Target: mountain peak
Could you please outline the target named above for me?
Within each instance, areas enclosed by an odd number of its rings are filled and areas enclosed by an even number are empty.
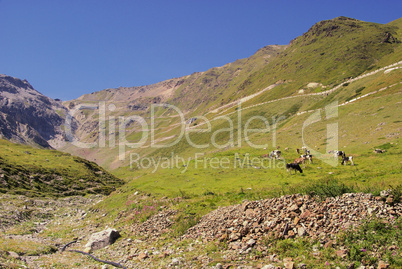
[[[386,25],[375,23],[367,22],[343,16],[340,16],[332,19],[320,21],[312,26],[307,32],[291,41],[290,45],[301,42],[300,46],[305,46],[323,39],[328,43],[332,43],[335,41],[330,38],[335,38],[339,39],[348,35],[350,41],[359,40],[363,43],[371,44],[390,43],[399,43],[395,29]],[[342,43],[347,43],[344,37]]]
[[[304,38],[323,36],[324,37],[333,36],[338,32],[343,30],[348,31],[352,31],[354,30],[363,27],[358,23],[362,21],[360,21],[356,19],[355,19],[342,16],[329,20],[325,20],[317,23],[312,26],[308,31],[308,32],[303,35]]]
[[[0,136],[15,142],[23,143],[48,148],[54,147],[55,143],[59,143],[63,141],[63,136],[61,126],[64,122],[64,116],[66,113],[66,108],[59,103],[35,90],[27,80],[23,80],[6,75],[0,73]]]

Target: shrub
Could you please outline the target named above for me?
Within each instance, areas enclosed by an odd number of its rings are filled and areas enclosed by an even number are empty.
[[[322,198],[339,196],[345,193],[352,193],[356,191],[352,188],[348,186],[333,179],[331,179],[325,182],[317,182],[304,188],[303,192],[310,195],[316,195]]]

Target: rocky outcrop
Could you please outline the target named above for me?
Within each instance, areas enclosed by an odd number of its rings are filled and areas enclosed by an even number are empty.
[[[64,137],[62,129],[65,122],[65,117],[67,110],[61,103],[43,95],[34,89],[27,81],[5,75],[0,75],[0,137],[15,142],[48,148],[56,148],[64,143]],[[76,124],[73,122],[73,130]]]

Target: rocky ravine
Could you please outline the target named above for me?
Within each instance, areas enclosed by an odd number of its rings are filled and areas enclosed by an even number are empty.
[[[358,226],[362,221],[374,217],[393,224],[402,214],[402,204],[394,202],[387,192],[382,192],[383,197],[375,197],[371,194],[357,193],[344,194],[340,197],[328,198],[323,201],[317,198],[298,194],[256,201],[245,201],[241,204],[220,208],[202,217],[200,221],[177,240],[165,242],[166,236],[174,222],[177,211],[164,206],[153,216],[143,223],[123,225],[119,228],[122,237],[109,247],[93,251],[93,255],[105,260],[117,262],[128,268],[230,268],[256,268],[256,258],[260,268],[305,268],[302,261],[297,263],[291,259],[281,259],[269,249],[265,239],[301,238],[312,239],[323,247],[334,247],[338,257],[342,258],[348,256],[349,250],[343,246],[335,246],[336,238],[339,232]],[[84,229],[74,229],[75,233],[70,236],[78,241],[67,248],[84,250],[92,232],[100,232],[103,228],[94,223],[88,223],[87,216],[102,213],[83,208],[83,203],[88,202],[92,203],[98,199],[78,199],[77,208],[63,209],[72,212],[60,214],[60,218],[38,223],[37,232],[45,231],[47,223],[71,222],[77,225],[87,223]],[[68,242],[58,239],[53,246],[60,249],[55,253],[35,257],[22,255],[17,258],[24,262],[28,268],[38,268],[50,260],[68,265],[74,263],[87,264],[85,268],[98,268],[95,262],[76,253],[60,252],[61,247]],[[34,202],[42,205],[44,212],[48,212],[47,206],[63,205],[74,206],[71,199],[54,203]],[[227,248],[206,252],[207,244],[218,244],[226,241]],[[34,232],[28,239],[43,240],[49,243],[49,238],[42,239]],[[13,223],[9,217],[2,225],[9,226]],[[317,249],[312,253],[319,259],[321,249]],[[400,254],[400,246],[392,246],[395,252]],[[11,238],[16,235],[4,235]],[[113,268],[107,265],[101,268]],[[15,207],[13,212],[19,212]]]

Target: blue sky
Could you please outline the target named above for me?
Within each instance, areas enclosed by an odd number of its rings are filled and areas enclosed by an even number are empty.
[[[360,20],[381,23],[387,23],[401,17],[402,4],[401,0],[389,1],[320,1],[204,0],[78,0],[0,0],[0,73],[28,80],[37,90],[50,97],[68,100],[76,98],[86,93],[122,86],[141,86],[202,71],[250,56],[260,48],[272,44],[287,44],[294,38],[304,33],[316,22],[340,16],[352,17]]]

